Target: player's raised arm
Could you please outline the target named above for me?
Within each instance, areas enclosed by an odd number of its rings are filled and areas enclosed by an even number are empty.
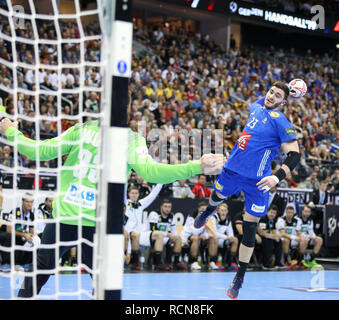
[[[34,140],[28,138],[24,136],[22,132],[15,128],[15,124],[8,118],[5,118],[0,121],[0,133],[5,135],[9,141],[14,142],[17,137],[17,144],[19,153],[23,154],[33,160],[36,160],[37,156],[36,151],[38,147],[39,160],[49,160],[57,158],[59,154],[59,148],[61,145],[61,155],[68,154],[73,144],[67,143],[67,141],[71,141],[72,135],[75,127],[74,126],[69,129],[61,135],[55,138],[45,140],[38,142]]]

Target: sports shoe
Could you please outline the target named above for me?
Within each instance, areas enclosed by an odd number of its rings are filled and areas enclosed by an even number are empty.
[[[321,267],[321,264],[318,264],[315,259],[311,261],[308,263],[308,268],[310,269],[314,267]]]
[[[286,269],[286,266],[280,263],[277,264],[276,263],[274,267],[277,269]]]
[[[165,264],[160,264],[162,265],[155,265],[154,268],[155,271],[170,271],[170,267],[169,266]]]
[[[272,265],[270,264],[268,265],[262,265],[262,269],[268,271],[272,271],[276,268]]]
[[[216,210],[214,210],[214,211],[210,213],[206,211],[201,212],[195,219],[194,222],[194,227],[197,229],[203,228],[206,223],[208,219]]]
[[[180,262],[173,264],[173,270],[185,270],[189,269],[181,262]]]
[[[301,262],[300,261],[298,265],[301,267],[305,268],[309,268],[309,264],[303,259]]]
[[[243,277],[241,277],[235,276],[234,280],[231,283],[229,289],[227,289],[226,293],[228,297],[229,297],[232,299],[237,299],[239,292],[239,291],[242,286],[243,281]]]
[[[298,260],[295,259],[291,260],[291,264],[290,262],[291,266],[295,266],[298,265]]]
[[[237,271],[239,268],[238,264],[234,262],[229,265],[229,270]]]
[[[209,264],[209,270],[222,270],[225,268],[219,264],[214,262],[215,261],[211,261]]]
[[[135,263],[131,263],[133,264],[130,264],[130,270],[135,271],[140,271],[140,267],[139,264]]]
[[[4,272],[10,272],[10,268],[11,270],[10,265],[11,264],[2,264],[0,268],[1,271]]]
[[[195,263],[192,263],[190,268],[192,269],[190,270],[201,270],[201,267],[197,261],[193,262]]]

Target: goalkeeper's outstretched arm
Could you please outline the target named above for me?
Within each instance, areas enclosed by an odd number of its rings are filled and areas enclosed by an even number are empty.
[[[19,153],[23,154],[32,160],[36,160],[38,155],[40,160],[45,161],[57,158],[59,154],[59,149],[61,146],[61,155],[68,154],[74,144],[74,139],[73,134],[75,126],[72,127],[59,136],[58,137],[41,141],[36,141],[28,138],[24,136],[22,132],[15,128],[15,124],[7,118],[5,118],[0,121],[0,133],[5,135],[9,141],[14,142],[16,141]],[[70,142],[73,141],[73,144]]]
[[[134,143],[129,144],[128,159],[128,168],[133,170],[145,180],[152,183],[168,184],[181,179],[188,179],[195,175],[203,173],[206,174],[219,174],[226,160],[222,154],[205,154],[198,160],[194,160],[184,164],[166,164],[158,163],[152,159],[148,152],[145,138],[141,137],[136,137],[133,142]]]

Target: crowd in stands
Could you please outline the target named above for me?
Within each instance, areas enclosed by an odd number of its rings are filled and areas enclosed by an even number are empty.
[[[183,163],[201,156],[199,146],[209,148],[204,137],[211,142],[210,150],[214,153],[218,147],[227,156],[237,141],[248,119],[249,106],[263,96],[277,79],[287,83],[296,78],[304,79],[308,87],[308,92],[303,99],[289,101],[281,110],[295,127],[301,154],[301,161],[290,177],[283,180],[278,187],[284,187],[313,189],[318,195],[313,197],[309,207],[330,202],[329,197],[324,198],[323,193],[339,190],[339,134],[338,125],[339,67],[338,58],[327,53],[314,55],[309,49],[302,56],[292,48],[288,51],[270,46],[265,53],[252,47],[238,48],[234,42],[228,52],[207,35],[203,35],[170,25],[153,27],[134,24],[134,40],[137,44],[132,59],[132,74],[129,87],[131,99],[128,114],[130,128],[136,131],[142,127],[155,160],[164,163]],[[99,67],[86,65],[82,71],[78,63],[82,53],[79,43],[63,43],[61,53],[56,45],[40,44],[38,53],[32,45],[16,42],[17,55],[14,60],[12,44],[6,37],[0,38],[0,58],[7,63],[0,64],[0,102],[9,114],[23,116],[19,121],[19,127],[27,137],[35,139],[48,139],[58,135],[79,121],[73,117],[86,111],[87,117],[100,111],[100,90],[102,81]],[[208,199],[214,177],[201,175],[188,180],[182,180],[162,188],[160,195],[168,197]],[[192,234],[190,239],[180,239],[185,246],[201,240],[214,249],[208,249],[207,260],[217,266],[216,247],[225,247],[226,243],[213,240],[213,227],[206,234]],[[83,60],[94,63],[100,60],[100,40],[85,41]],[[79,39],[80,33],[76,22],[60,22],[59,27],[64,39]],[[40,21],[37,30],[41,39],[56,39],[56,31],[53,22]],[[147,196],[153,187],[133,173],[129,181],[130,186],[137,186],[140,198]],[[10,167],[15,166],[13,151],[9,145],[1,145],[0,164]],[[35,37],[31,23],[27,21],[24,29],[16,29],[17,35],[30,40]],[[303,237],[298,232],[292,240],[299,249],[298,261],[300,265],[304,248]],[[11,30],[3,15],[0,19],[0,33],[11,38]],[[153,134],[160,132],[166,146],[165,155],[158,147]],[[86,24],[85,32],[88,36],[99,34],[98,24]],[[234,234],[242,235],[237,225],[241,224],[241,214],[237,213],[237,219],[232,221]],[[275,212],[273,219],[284,216],[286,212],[277,206],[269,208]],[[19,155],[18,160],[22,167],[32,166],[31,160]],[[40,69],[37,77],[32,68],[37,60],[48,67]],[[58,73],[59,53],[64,64],[75,64],[74,68],[65,67]],[[276,170],[284,159],[282,154],[272,162],[272,169]],[[37,109],[34,93],[38,86],[44,92],[39,95],[39,109]],[[259,231],[257,243],[270,248],[272,244],[263,244],[262,239],[266,233]],[[234,247],[230,252],[235,255],[234,235],[230,235],[228,246]],[[55,167],[56,163],[52,161],[39,164],[43,167]],[[55,91],[62,88],[66,90],[62,95],[62,99],[58,99]],[[15,85],[21,89],[15,98],[11,92]],[[221,222],[221,213],[211,222],[216,226]],[[8,63],[18,62],[18,68],[12,70]],[[77,92],[80,85],[94,89]],[[294,6],[297,1],[285,1],[285,6]],[[286,253],[286,245],[276,237],[281,243],[281,252]],[[14,110],[14,99],[17,99],[18,110]],[[61,115],[61,126],[55,117]],[[236,262],[231,254],[229,264]],[[203,205],[193,211],[198,214]],[[134,264],[137,260],[135,253],[132,258]],[[83,71],[83,83],[79,83]],[[156,234],[154,241],[162,237]],[[196,259],[196,249],[193,245],[193,250]],[[264,258],[266,266],[271,264]],[[36,121],[37,114],[42,120]],[[285,229],[287,222],[279,230]],[[157,266],[160,258],[156,257]]]

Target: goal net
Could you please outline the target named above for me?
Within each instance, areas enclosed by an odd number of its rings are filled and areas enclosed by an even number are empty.
[[[2,0],[0,4],[0,106],[1,117],[7,117],[15,123],[19,131],[14,130],[11,138],[7,132],[1,136],[0,170],[2,175],[1,241],[0,245],[1,265],[0,282],[0,299],[16,299],[19,289],[23,287],[25,277],[30,276],[34,279],[38,274],[51,275],[38,295],[36,281],[33,280],[33,299],[84,299],[101,298],[98,284],[105,259],[102,255],[106,250],[98,245],[104,240],[99,235],[105,231],[106,215],[106,200],[102,193],[106,191],[98,177],[105,177],[105,152],[101,148],[104,142],[103,126],[109,126],[111,87],[107,88],[108,79],[112,76],[108,71],[110,58],[104,45],[105,31],[103,25],[104,1],[58,0],[43,1],[31,0],[20,1]],[[38,251],[54,249],[53,253],[56,263],[53,268],[38,269]],[[55,243],[40,243],[49,225],[55,225]],[[94,251],[91,268],[85,264],[82,258],[89,248]],[[91,241],[82,225],[91,227],[96,225],[96,230]],[[60,233],[63,224],[71,226],[73,231],[69,233],[69,239]],[[54,146],[45,146],[43,140],[54,139]],[[66,138],[73,127],[77,128],[70,138]],[[113,248],[110,253],[114,255],[121,248]],[[92,123],[92,127],[86,131],[87,123]],[[35,144],[23,137],[35,140]],[[65,181],[69,182],[66,189]]]

